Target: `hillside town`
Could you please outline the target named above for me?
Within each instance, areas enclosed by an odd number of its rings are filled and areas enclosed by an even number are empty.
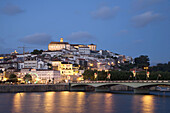
[[[68,42],[64,42],[63,37],[62,39],[61,37],[59,42],[50,42],[48,45],[48,50],[43,51],[35,50],[40,52],[39,54],[33,53],[26,53],[23,49],[23,54],[19,54],[16,50],[10,54],[1,54],[0,57],[0,81],[7,81],[10,77],[12,74],[17,76],[17,80],[21,83],[26,83],[25,79],[29,74],[32,78],[33,83],[38,83],[47,84],[54,83],[52,84],[63,82],[75,81],[79,81],[83,80],[83,75],[82,75],[86,69],[96,70],[100,71],[105,70],[103,71],[114,70],[119,70],[119,65],[128,63],[129,64],[133,64],[133,60],[132,57],[118,54],[110,51],[108,50],[97,50],[97,45],[93,44],[86,45],[84,44],[71,44]],[[29,83],[29,79],[26,81]]]

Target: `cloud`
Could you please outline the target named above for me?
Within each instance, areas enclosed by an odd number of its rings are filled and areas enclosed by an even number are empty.
[[[133,43],[135,44],[139,44],[143,42],[143,40],[134,40]]]
[[[164,2],[166,0],[134,0],[133,5],[133,7],[135,10],[139,10],[144,9],[153,5],[157,4],[161,2]]]
[[[119,9],[119,8],[120,7],[116,6],[112,8],[105,6],[102,7],[97,10],[92,12],[91,14],[94,19],[103,19],[101,20],[111,19],[115,17]]]
[[[94,35],[93,37],[89,32],[84,31],[80,31],[78,32],[74,32],[72,33],[68,36],[67,37],[68,40],[79,42],[89,42],[89,40],[93,40],[94,39]]]
[[[146,12],[142,14],[135,16],[131,19],[132,23],[135,27],[143,27],[155,21],[160,20],[161,17],[160,14],[156,13],[155,15],[153,12],[149,11],[147,12]]]
[[[49,35],[44,33],[38,33],[36,34],[30,35],[23,37],[25,38],[20,39],[21,42],[29,44],[40,45],[47,45],[52,39],[53,38]]]
[[[2,8],[1,11],[3,14],[10,15],[11,16],[22,13],[25,11],[23,10],[18,6],[12,4],[8,4]]]
[[[115,33],[116,36],[120,36],[128,34],[130,32],[127,30],[120,30],[119,32]]]

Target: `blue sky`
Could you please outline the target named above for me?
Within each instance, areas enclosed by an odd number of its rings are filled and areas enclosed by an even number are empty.
[[[162,63],[167,63],[170,59],[170,51],[169,53],[170,46],[169,41],[170,37],[170,0],[47,0],[0,0],[0,38],[1,42],[0,47],[0,53],[8,53],[15,50],[22,52],[18,47],[24,45],[31,48],[27,48],[26,51],[31,51],[35,48],[40,49],[47,49],[49,41],[59,41],[60,38],[63,37],[65,41],[72,43],[83,43],[88,44],[93,43],[97,44],[97,49],[109,50],[116,53],[123,54],[128,56],[137,57],[140,55],[148,55],[151,61],[151,64]]]

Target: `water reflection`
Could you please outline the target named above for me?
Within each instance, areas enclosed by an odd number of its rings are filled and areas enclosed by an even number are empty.
[[[143,113],[154,113],[154,102],[155,104],[154,100],[154,96],[150,95],[145,95],[141,98],[142,104],[142,106],[141,106]]]
[[[53,111],[55,107],[54,103],[55,97],[55,93],[57,92],[45,92],[44,97],[44,113],[49,112],[53,112]]]
[[[14,95],[13,102],[13,111],[16,112],[21,112],[22,110],[22,99],[24,98],[25,94],[26,93],[17,93]]]
[[[78,92],[75,98],[75,105],[73,106],[76,106],[75,109],[76,107],[75,112],[79,113],[82,112],[83,112],[85,103],[86,102],[85,99],[85,92]]]
[[[12,93],[2,94],[0,96],[0,108],[1,106],[0,112],[5,113],[12,113],[10,112],[17,113],[96,113],[116,113],[125,113],[123,112],[130,113],[150,113],[169,112],[170,108],[168,106],[170,103],[170,99],[169,97],[165,98],[159,97],[161,96],[145,95],[128,95],[120,94],[104,93],[82,92],[69,92],[66,91],[62,92],[52,92],[30,93],[16,93],[10,94]]]
[[[105,104],[105,111],[108,112],[114,110],[112,109],[116,109],[114,108],[115,104],[114,106],[114,102],[113,98],[114,100],[114,95],[109,93],[106,93],[105,95],[105,99],[104,104],[105,102],[104,106]]]
[[[70,109],[71,105],[75,105],[71,103],[75,100],[73,98],[71,101],[68,99],[72,98],[71,93],[67,91],[63,91],[65,92],[60,92],[58,96],[58,104],[57,105],[61,107],[58,109],[58,112],[62,112],[61,113],[65,112]],[[70,104],[70,108],[69,106]]]
[[[154,106],[155,106],[154,96],[150,95],[134,95],[133,98],[133,102],[132,100],[133,106],[132,105],[133,109],[133,112],[135,113],[139,112],[146,113],[154,113],[154,108],[155,110]]]

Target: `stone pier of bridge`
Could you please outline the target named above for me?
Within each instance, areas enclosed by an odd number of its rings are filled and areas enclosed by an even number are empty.
[[[110,88],[111,87],[105,86],[101,87],[95,87],[95,92],[110,92],[111,91]]]
[[[86,91],[85,86],[77,86],[75,87],[70,87],[70,91]]]

